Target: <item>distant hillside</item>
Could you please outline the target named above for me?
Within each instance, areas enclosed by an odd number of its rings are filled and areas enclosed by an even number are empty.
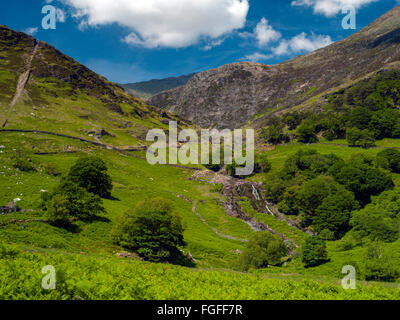
[[[164,91],[170,90],[184,85],[192,78],[194,74],[189,74],[191,75],[186,75],[178,77],[172,77],[164,79],[156,79],[148,81],[128,84],[123,84],[122,87],[128,92],[138,97],[143,99],[147,99],[155,95]]]
[[[267,118],[273,113],[301,108],[315,109],[319,108],[326,103],[324,96],[341,87],[346,87],[374,74],[383,68],[391,68],[400,62],[400,9],[399,5],[381,17],[359,32],[343,40],[311,53],[277,65],[269,65],[246,62],[226,65],[216,69],[198,73],[191,78],[186,85],[159,94],[149,99],[149,103],[182,116],[204,127],[232,128],[245,125],[252,121],[251,126],[258,127],[264,126]]]

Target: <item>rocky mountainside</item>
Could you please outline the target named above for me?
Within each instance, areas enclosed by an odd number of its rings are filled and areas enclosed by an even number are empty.
[[[348,86],[375,73],[383,68],[390,68],[397,67],[400,60],[400,7],[399,5],[359,32],[343,40],[321,49],[277,65],[268,65],[247,62],[228,65],[222,67],[197,74],[190,79],[186,85],[160,94],[149,99],[149,103],[178,114],[204,127],[232,128],[247,125],[251,120],[251,124],[257,127],[263,125],[266,119],[271,113],[300,107],[316,107],[322,103],[325,94],[344,86]]]
[[[123,84],[121,85],[125,90],[133,95],[143,99],[147,99],[151,97],[164,91],[170,90],[186,84],[194,74],[185,75],[178,77],[171,77],[163,79],[156,79],[148,81],[135,83]]]

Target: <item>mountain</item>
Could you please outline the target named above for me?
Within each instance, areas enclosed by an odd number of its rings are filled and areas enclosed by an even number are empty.
[[[170,90],[186,84],[194,74],[185,75],[178,77],[171,77],[164,79],[156,79],[148,81],[135,83],[124,84],[120,85],[128,92],[135,96],[139,97],[143,99],[147,99],[151,97],[164,91]]]
[[[316,108],[322,105],[326,94],[370,76],[382,69],[397,67],[400,59],[400,7],[397,6],[359,32],[343,40],[313,52],[276,65],[268,65],[246,62],[226,65],[216,69],[196,74],[184,86],[161,93],[151,98],[148,102],[163,109],[176,113],[204,127],[230,128],[243,126],[247,124],[258,127],[263,125],[269,114],[297,108]]]
[[[103,137],[109,143],[121,145],[140,144],[150,128],[166,127],[169,119],[180,119],[145,103],[144,101],[129,94],[120,86],[111,82],[44,42],[38,42],[32,37],[24,33],[14,31],[4,26],[0,26],[0,127],[7,129],[17,129],[44,130],[71,135],[95,141]]]

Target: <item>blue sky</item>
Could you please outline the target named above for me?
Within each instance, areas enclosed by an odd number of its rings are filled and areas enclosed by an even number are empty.
[[[361,29],[396,5],[399,0],[15,0],[2,7],[0,14],[0,23],[15,30],[29,32],[35,37],[48,43],[114,82],[126,83],[188,74],[218,67],[224,64],[243,61],[254,61],[271,64],[278,63],[344,38]],[[42,7],[50,4],[58,9],[58,19],[55,30],[43,30],[42,25]],[[342,25],[343,14],[341,8],[351,3],[356,9],[356,30],[343,30]]]

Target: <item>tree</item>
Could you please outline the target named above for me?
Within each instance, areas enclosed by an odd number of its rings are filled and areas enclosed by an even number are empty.
[[[298,142],[303,143],[313,143],[318,141],[318,139],[315,133],[316,129],[316,127],[315,123],[311,120],[303,120],[299,127],[297,128]]]
[[[297,194],[297,202],[299,209],[301,213],[301,224],[306,227],[311,225],[317,209],[327,197],[331,194],[336,193],[340,186],[330,177],[320,176],[303,184]]]
[[[271,169],[272,168],[271,164],[268,159],[267,155],[264,153],[265,154],[255,156],[255,164],[254,173],[268,173]]]
[[[354,128],[348,128],[346,132],[346,136],[349,146],[358,147],[369,148],[375,146],[375,141],[374,134],[368,130],[367,129],[361,130],[356,127],[352,127]]]
[[[111,232],[111,237],[113,242],[126,248],[135,251],[141,256],[155,262],[170,261],[179,251],[177,247],[184,245],[183,231],[184,231],[181,218],[174,212],[173,204],[168,200],[161,198],[151,198],[142,202],[133,210],[128,211],[117,219]]]
[[[71,181],[81,187],[86,189],[89,192],[104,198],[108,198],[111,197],[111,192],[113,187],[111,178],[107,172],[107,167],[105,163],[101,158],[95,157],[85,157],[77,160],[74,166],[72,166],[67,177],[67,179]]]
[[[393,242],[399,238],[399,230],[400,224],[399,220],[400,214],[400,187],[393,190],[387,191],[376,197],[373,197],[372,202],[363,209],[353,213],[353,216],[351,220],[351,224],[353,228],[351,232],[358,240],[367,239],[370,241]]]
[[[394,185],[391,176],[379,169],[373,168],[364,163],[357,161],[352,161],[338,168],[334,167],[329,171],[335,178],[338,182],[354,193],[356,198],[363,207],[371,201],[371,197],[379,194],[387,190],[393,189]]]
[[[87,190],[68,180],[63,180],[55,189],[51,194],[44,196],[44,207],[50,217],[54,217],[55,214],[59,216],[63,212],[63,216],[68,210],[68,215],[73,218],[76,218],[87,221],[91,221],[95,217],[105,211],[102,200],[100,197],[89,192]]]
[[[272,125],[268,127],[263,129],[262,136],[265,141],[271,144],[276,145],[282,143],[288,142],[290,140],[288,136],[289,135],[284,134],[283,132],[283,128],[280,126],[274,125]]]
[[[270,265],[277,265],[281,264],[282,258],[287,255],[287,249],[283,239],[268,232],[256,232],[250,239],[246,247],[239,260],[240,267],[245,271],[249,270],[251,268],[259,269],[268,267]]]
[[[305,242],[302,248],[302,261],[305,265],[305,267],[314,267],[324,263],[328,261],[326,246],[326,242],[322,238],[317,236],[308,237]]]
[[[395,149],[386,149],[388,150],[381,151],[377,156],[377,162],[378,166],[385,169],[395,173],[400,173],[400,151],[399,151]]]
[[[359,204],[355,199],[354,194],[343,187],[339,187],[337,191],[333,194],[328,195],[322,202],[320,206],[318,207],[312,220],[312,225],[315,230],[319,232],[326,231],[330,231],[334,233],[334,238],[338,239],[342,237],[346,232],[350,230],[350,226],[349,224],[352,211],[360,209]]]

